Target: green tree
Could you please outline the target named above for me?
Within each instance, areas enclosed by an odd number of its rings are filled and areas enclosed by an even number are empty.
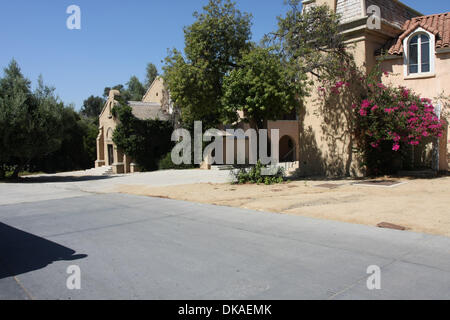
[[[111,90],[119,90],[121,93],[125,91],[125,87],[121,84],[111,87],[105,87],[104,90],[103,95],[104,99],[107,99]]]
[[[132,76],[128,82],[127,85],[127,89],[130,101],[141,101],[146,92],[146,90],[144,86],[136,76]],[[127,95],[127,93],[125,93],[125,98]]]
[[[194,12],[195,22],[184,29],[185,37],[185,44],[184,55],[175,48],[166,59],[166,65],[164,69],[166,81],[174,103],[181,109],[183,121],[189,124],[196,120],[204,121],[204,127],[212,127],[220,123],[224,117],[224,110],[221,103],[223,80],[226,74],[235,68],[243,53],[250,48],[251,26],[251,15],[240,12],[230,0],[211,0],[201,13]]]
[[[339,19],[339,15],[331,11],[327,5],[317,6],[312,7],[305,11],[301,11],[301,0],[289,0],[288,2],[291,8],[284,17],[278,17],[278,30],[266,37],[265,41],[274,44],[280,48],[285,60],[291,62],[291,71],[296,73],[297,77],[300,81],[304,81],[307,74],[313,75],[320,79],[327,79],[339,72],[343,62],[341,61],[351,59],[351,56],[346,49]]]
[[[32,100],[32,96],[30,88],[30,81],[25,78],[21,72],[16,60],[12,60],[8,67],[4,69],[4,78],[0,78],[0,178],[4,177],[6,166],[11,165],[17,155],[16,148],[19,144],[25,143],[27,134],[22,131],[26,130],[28,117],[27,113]]]
[[[91,95],[88,99],[84,100],[82,108],[80,112],[83,116],[90,118],[98,118],[104,106],[105,102],[105,100],[101,97]]]
[[[146,82],[145,87],[148,89],[154,81],[158,76],[159,75],[158,71],[156,67],[153,63],[148,63],[147,67],[146,68]]]
[[[113,140],[117,147],[130,157],[134,159],[141,168],[148,171],[157,170],[160,159],[168,153],[172,147],[171,137],[173,129],[172,123],[158,120],[141,120],[136,118],[132,113],[131,107],[123,104],[114,108],[114,112],[118,117],[120,122],[113,134]]]
[[[120,84],[113,87],[105,87],[103,95],[106,99],[109,95],[110,90],[119,90],[121,94],[122,99],[125,101],[141,101],[146,92],[146,88],[145,87],[136,76],[131,76],[128,82],[126,83],[126,87]]]
[[[240,67],[233,70],[224,78],[224,93],[222,102],[230,115],[236,115],[237,111],[243,111],[247,120],[258,129],[267,128],[267,120],[277,120],[290,113],[297,106],[296,94],[301,88],[296,87],[296,82],[290,78],[290,73],[279,55],[272,53],[270,49],[257,47],[245,54],[239,62]],[[236,120],[231,117],[228,122],[233,122]]]
[[[26,165],[28,165],[35,159],[41,158],[60,148],[62,128],[61,115],[63,108],[63,103],[55,96],[53,88],[44,85],[41,76],[39,79],[37,89],[32,93],[30,89],[30,82],[23,76],[17,63],[13,60],[5,70],[5,77],[0,80],[0,114],[2,114],[2,130],[3,138],[1,144],[2,162],[14,167],[14,172],[13,176],[16,177],[21,169]]]
[[[70,105],[62,110],[62,120],[63,130],[61,134],[61,146],[55,151],[41,159],[32,162],[32,170],[48,172],[58,172],[79,170],[91,168],[96,158],[96,138],[98,134],[98,127],[95,120],[82,116],[73,109]]]

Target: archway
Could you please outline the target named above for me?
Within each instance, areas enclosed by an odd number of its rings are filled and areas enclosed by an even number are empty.
[[[287,136],[283,136],[280,140],[279,147],[279,161],[282,162],[292,162],[296,161],[296,150],[294,141],[291,137],[286,135]]]
[[[112,128],[108,128],[107,130],[106,137],[106,141],[111,142],[112,142],[113,134],[113,130]]]

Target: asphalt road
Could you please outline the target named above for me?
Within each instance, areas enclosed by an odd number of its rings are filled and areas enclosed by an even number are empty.
[[[162,199],[113,194],[95,195],[78,192],[70,194],[61,194],[54,199],[36,201],[32,199],[0,205],[0,299],[450,299],[450,238],[381,229],[343,223]],[[367,268],[373,265],[381,267],[381,290],[367,289]],[[66,283],[68,278],[67,267],[77,265],[81,271],[81,290],[68,290]]]

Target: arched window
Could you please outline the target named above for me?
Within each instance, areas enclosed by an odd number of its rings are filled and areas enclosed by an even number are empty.
[[[420,33],[412,36],[409,41],[408,46],[408,74],[412,75],[416,74],[429,73],[431,72],[431,43],[430,36],[424,33]]]

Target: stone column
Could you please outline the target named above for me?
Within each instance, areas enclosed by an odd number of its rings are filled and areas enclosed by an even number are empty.
[[[96,168],[101,167],[105,165],[105,148],[104,143],[105,139],[104,138],[104,134],[103,127],[99,129],[99,134],[97,138],[96,145],[97,143],[97,159],[95,163],[95,166]]]
[[[122,174],[125,172],[124,169],[123,155],[121,151],[114,145],[114,158],[115,162],[113,164],[113,173],[116,174]]]

